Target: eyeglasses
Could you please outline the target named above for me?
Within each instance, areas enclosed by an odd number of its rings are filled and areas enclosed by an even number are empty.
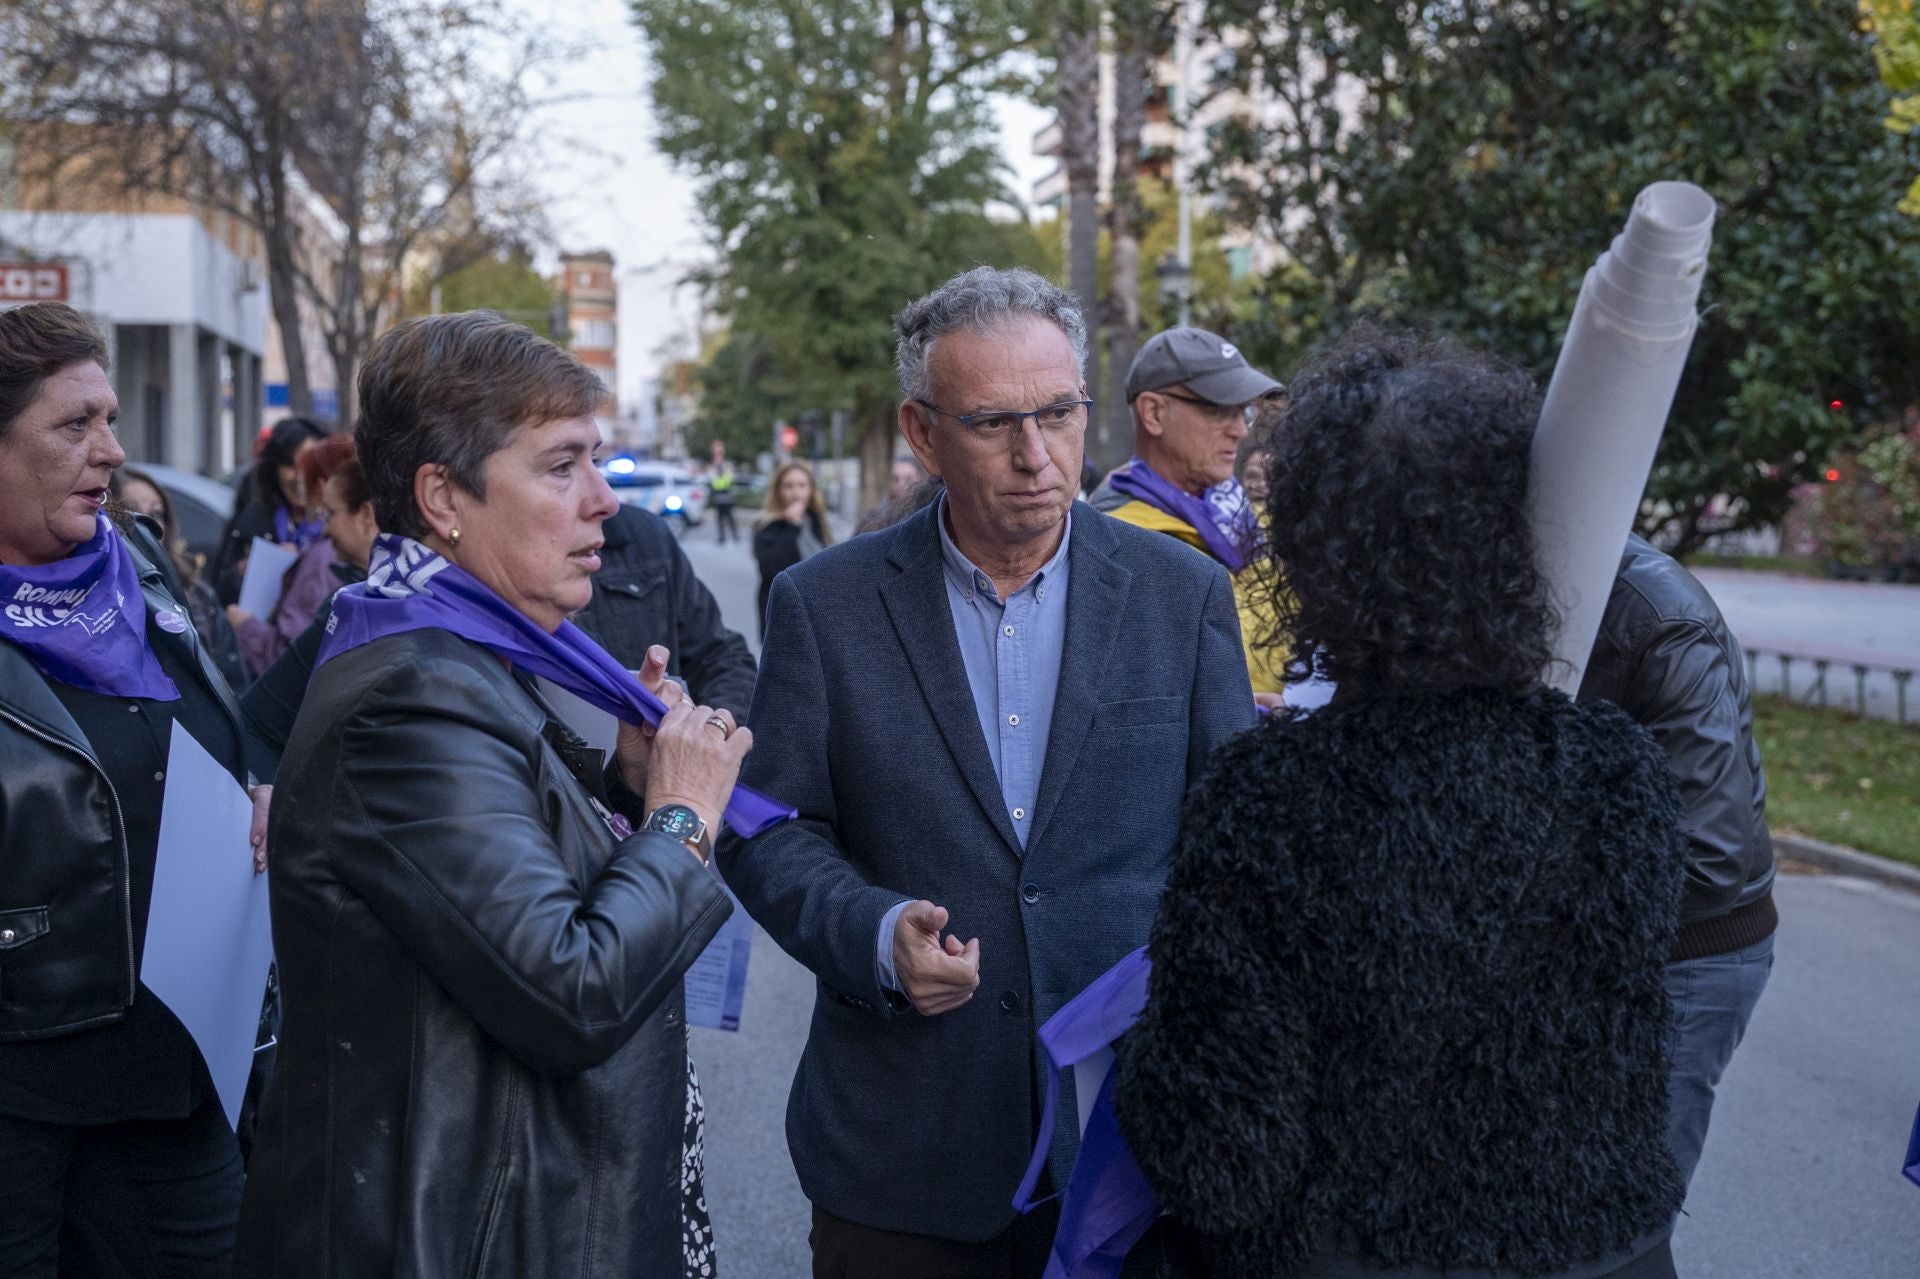
[[[1033,419],[1044,433],[1061,434],[1086,427],[1093,401],[1088,399],[1058,402],[1030,411],[989,409],[963,415],[948,412],[923,399],[914,399],[914,403],[931,412],[955,420],[974,439],[992,443],[1005,442],[1023,430],[1026,419]]]
[[[1205,415],[1219,421],[1225,421],[1237,414],[1249,428],[1254,424],[1258,414],[1256,406],[1250,403],[1243,405],[1222,405],[1195,397],[1167,390],[1160,390],[1153,393],[1193,405],[1203,410]]]

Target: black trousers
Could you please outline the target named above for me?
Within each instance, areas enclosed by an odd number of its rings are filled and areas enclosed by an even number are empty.
[[[213,1088],[192,1116],[177,1120],[134,1120],[94,1126],[54,1124],[0,1116],[0,1276],[44,1279],[225,1279],[231,1254],[243,1180],[240,1150]]]
[[[714,504],[709,507],[715,518],[717,543],[725,544],[730,534],[736,541],[740,537],[735,523],[733,502],[722,504]]]
[[[814,1279],[1042,1279],[1058,1220],[1057,1204],[1050,1202],[1019,1218],[999,1236],[985,1242],[970,1243],[882,1230],[847,1221],[814,1207],[811,1235]],[[1195,1244],[1164,1218],[1131,1250],[1121,1279],[1202,1279],[1205,1274]]]

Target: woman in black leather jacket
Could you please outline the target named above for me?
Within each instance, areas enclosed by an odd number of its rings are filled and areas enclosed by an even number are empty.
[[[1666,1138],[1669,1009],[1662,968],[1673,941],[1684,855],[1672,780],[1658,747],[1615,706],[1580,706],[1543,686],[1551,614],[1528,523],[1525,485],[1537,402],[1524,375],[1449,346],[1363,334],[1296,379],[1271,447],[1269,510],[1279,624],[1295,636],[1292,679],[1317,669],[1339,682],[1333,704],[1292,722],[1275,718],[1223,746],[1191,794],[1150,950],[1153,982],[1144,1017],[1121,1048],[1115,1108],[1140,1165],[1171,1211],[1209,1236],[1221,1276],[1671,1278],[1667,1236],[1683,1190]]]
[[[284,1008],[279,1070],[263,1103],[241,1221],[236,1273],[292,1279],[351,1275],[596,1277],[673,1276],[683,1271],[682,1136],[688,1095],[682,976],[731,910],[704,858],[751,737],[725,713],[682,701],[656,662],[640,678],[672,705],[654,733],[623,726],[613,762],[592,751],[551,709],[523,667],[525,650],[573,652],[565,615],[585,605],[613,495],[593,464],[599,379],[559,348],[489,312],[411,320],[379,340],[360,374],[359,454],[380,526],[368,581],[334,597],[333,625],[281,762],[273,818],[273,915]]]
[[[0,1268],[21,1275],[225,1276],[241,1191],[241,1156],[202,1057],[180,1020],[136,977],[147,930],[172,729],[183,727],[240,783],[247,779],[238,709],[198,638],[159,544],[148,530],[104,515],[110,477],[126,458],[111,429],[117,409],[101,336],[78,311],[39,303],[0,313]],[[90,573],[70,586],[53,581]]]

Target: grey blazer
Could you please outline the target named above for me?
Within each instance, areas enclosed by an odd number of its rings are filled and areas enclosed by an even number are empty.
[[[1230,580],[1215,562],[1181,543],[1075,505],[1069,552],[1071,582],[1063,662],[1029,844],[1023,854],[1007,816],[966,679],[943,580],[935,504],[899,525],[826,550],[775,578],[760,677],[750,717],[756,740],[742,779],[798,808],[800,818],[749,841],[725,840],[719,854],[726,879],[753,917],[819,980],[810,1034],[790,1095],[786,1136],[803,1190],[825,1212],[876,1228],[971,1241],[990,1239],[1012,1222],[1011,1199],[1034,1141],[1040,1082],[1035,1028],[1118,959],[1146,942],[1169,862],[1184,794],[1214,748],[1255,719]],[[981,940],[981,988],[967,1005],[935,1018],[895,1009],[877,985],[874,948],[881,918],[898,902],[918,897],[949,908],[952,932]],[[1071,1090],[1064,1091],[1053,1164],[1065,1168],[1075,1141]]]

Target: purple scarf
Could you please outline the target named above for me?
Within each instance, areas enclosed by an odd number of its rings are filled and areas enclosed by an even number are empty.
[[[1112,1100],[1115,1073],[1109,1070],[1092,1107],[1061,1204],[1059,1223],[1044,1279],[1116,1279],[1130,1250],[1163,1212],[1161,1203],[1135,1161],[1118,1124]],[[1151,964],[1144,946],[1126,956],[1052,1016],[1037,1032],[1051,1069],[1033,1157],[1012,1203],[1023,1214],[1036,1206],[1033,1195],[1050,1148],[1058,1098],[1058,1073],[1108,1047],[1136,1023],[1146,1003]]]
[[[375,539],[366,582],[341,589],[333,598],[332,611],[315,669],[330,659],[384,636],[422,629],[442,629],[487,648],[517,668],[545,678],[626,723],[657,725],[667,708],[609,654],[570,621],[550,635],[481,582],[419,542],[385,532]],[[724,811],[728,825],[747,838],[798,814],[745,786],[736,786]]]
[[[1238,572],[1257,550],[1260,541],[1258,525],[1239,481],[1230,477],[1195,497],[1163,477],[1137,456],[1111,474],[1107,481],[1115,491],[1140,501],[1190,525],[1199,534],[1211,554],[1233,572]]]
[[[132,553],[118,531],[102,513],[94,536],[61,561],[38,567],[0,565],[0,635],[18,645],[44,677],[79,689],[112,696],[174,702],[180,695],[149,646],[146,630],[146,607]],[[171,631],[183,620],[178,613],[161,613],[156,620]]]
[[[310,518],[296,526],[292,522],[288,508],[284,505],[276,507],[273,518],[276,541],[284,545],[292,545],[302,551],[312,544],[325,532],[325,522],[318,517]]]

